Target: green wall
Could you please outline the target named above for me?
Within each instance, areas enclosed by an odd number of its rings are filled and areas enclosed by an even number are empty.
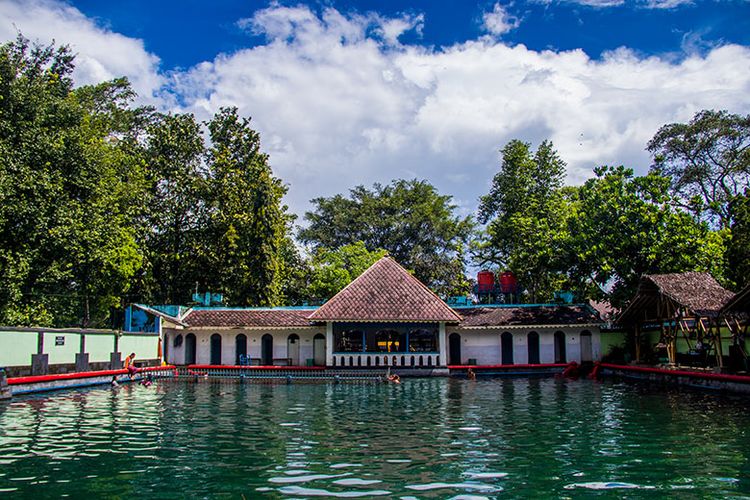
[[[86,334],[85,346],[86,352],[89,353],[89,362],[109,362],[111,353],[114,352],[115,342],[114,335],[98,335]]]
[[[31,366],[31,356],[37,352],[38,333],[31,331],[26,332],[6,331],[0,331],[0,367],[19,366]]]
[[[76,353],[80,352],[80,335],[75,333],[44,332],[44,353],[48,355],[48,361],[49,365],[75,363],[75,357]],[[56,345],[56,338],[64,338],[64,345]]]
[[[153,359],[158,358],[158,336],[152,335],[147,336],[143,334],[133,335],[124,334],[120,339],[119,344],[119,350],[122,354],[123,359],[133,352],[136,354],[136,360]]]

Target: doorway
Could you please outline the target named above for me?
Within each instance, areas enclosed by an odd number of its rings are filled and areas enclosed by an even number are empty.
[[[316,334],[313,340],[313,361],[315,366],[325,366],[326,362],[326,341],[325,336],[321,334]]]
[[[269,334],[264,334],[261,339],[261,365],[266,366],[271,366],[273,363],[273,336]]]
[[[287,343],[287,357],[289,358],[291,366],[299,366],[300,344],[300,340],[298,334],[292,334],[288,336]]]
[[[196,338],[194,334],[190,333],[185,337],[185,364],[187,365],[196,364]]]
[[[449,337],[449,365],[461,365],[461,339],[460,335],[456,333],[452,333]]]
[[[501,363],[504,365],[510,365],[514,364],[513,355],[513,335],[509,332],[505,332],[501,334]]]

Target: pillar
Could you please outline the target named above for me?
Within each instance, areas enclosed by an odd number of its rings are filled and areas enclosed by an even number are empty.
[[[0,367],[0,400],[11,399],[11,393],[10,388],[7,382],[6,372]]]
[[[31,375],[47,375],[49,370],[48,363],[48,354],[44,354],[44,332],[40,331],[38,334],[38,343],[37,354],[32,354],[31,366]]]
[[[333,366],[333,322],[326,322],[326,366]]]
[[[447,341],[446,326],[445,322],[439,322],[438,341],[438,349],[440,358],[440,362],[439,366],[447,366],[447,347],[446,349]]]

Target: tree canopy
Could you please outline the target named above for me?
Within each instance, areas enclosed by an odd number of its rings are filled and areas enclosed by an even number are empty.
[[[437,292],[445,296],[468,292],[469,283],[465,275],[464,252],[474,227],[473,218],[456,216],[457,207],[451,203],[451,196],[441,195],[429,182],[417,180],[394,180],[391,184],[384,186],[376,183],[371,190],[363,186],[358,186],[351,190],[348,198],[341,195],[311,200],[315,208],[304,215],[309,225],[301,230],[298,235],[301,241],[316,250],[322,248],[332,250],[361,241],[369,251],[384,249],[401,264],[414,272],[416,277]]]

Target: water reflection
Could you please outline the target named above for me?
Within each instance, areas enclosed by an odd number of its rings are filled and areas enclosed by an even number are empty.
[[[439,498],[493,498],[502,496],[563,496],[594,490],[671,492],[689,488],[697,497],[750,494],[748,458],[750,454],[750,415],[747,399],[689,391],[666,391],[638,385],[523,378],[488,380],[407,379],[400,386],[368,384],[326,384],[260,385],[223,382],[161,382],[148,389],[130,384],[117,389],[92,389],[21,398],[0,406],[0,492],[15,492],[34,497],[139,495],[152,497],[261,496],[299,496]]]

